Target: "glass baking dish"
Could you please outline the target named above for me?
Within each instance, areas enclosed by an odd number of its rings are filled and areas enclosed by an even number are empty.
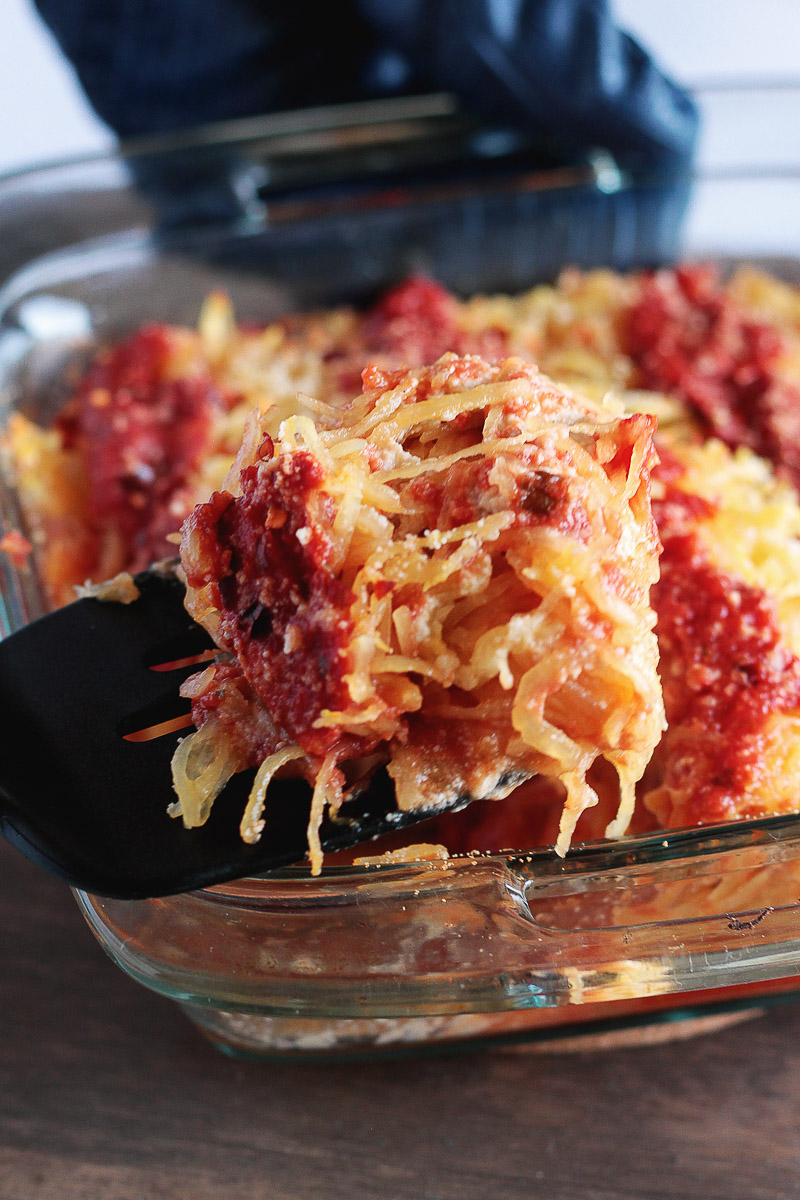
[[[445,96],[273,117],[126,148],[117,155],[59,164],[7,177],[0,184],[0,398],[5,416],[16,406],[43,419],[58,411],[71,370],[93,345],[150,321],[192,323],[208,290],[226,288],[242,321],[265,321],[288,311],[362,299],[413,271],[427,271],[457,291],[518,290],[551,278],[566,264],[630,269],[686,257],[757,260],[786,278],[800,278],[800,169],[707,177],[631,178],[604,153],[562,163],[507,131],[479,129],[457,113]],[[125,902],[78,893],[78,903],[100,942],[120,966],[141,983],[180,1002],[204,1032],[225,1049],[254,1054],[325,1054],[460,1042],[467,1039],[532,1037],[747,1005],[800,990],[800,815],[577,846],[563,861],[544,850],[381,867],[328,867],[317,880],[298,869],[167,899]],[[44,609],[34,566],[22,572],[0,562],[0,622],[7,633]],[[21,523],[7,478],[0,492],[4,527]]]

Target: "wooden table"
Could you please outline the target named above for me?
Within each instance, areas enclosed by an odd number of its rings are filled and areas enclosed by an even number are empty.
[[[130,981],[100,952],[65,888],[37,871],[4,845],[0,845],[0,1197],[4,1200],[476,1200],[599,1200],[671,1198],[713,1200],[757,1200],[800,1195],[800,1007],[785,1007],[731,1029],[686,1042],[606,1052],[542,1055],[500,1049],[439,1058],[338,1065],[261,1064],[227,1059],[198,1037],[176,1007]]]

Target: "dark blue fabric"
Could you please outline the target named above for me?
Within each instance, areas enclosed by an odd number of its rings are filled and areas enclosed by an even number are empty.
[[[698,115],[689,97],[659,70],[639,45],[615,26],[604,0],[34,0],[74,67],[96,111],[122,136],[145,134],[226,118],[332,102],[443,89],[457,93],[468,111],[536,129],[571,149],[606,146],[623,159],[649,164],[690,157],[696,132]]]

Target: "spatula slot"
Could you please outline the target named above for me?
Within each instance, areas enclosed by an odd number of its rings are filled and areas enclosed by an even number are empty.
[[[149,670],[156,672],[166,672],[186,667],[190,667],[212,661],[216,656],[216,650],[209,649],[197,654],[161,663],[150,665]]]
[[[124,740],[131,742],[148,742],[192,726],[191,713],[168,720],[141,730],[124,735]]]
[[[128,741],[141,742],[150,741],[191,725],[191,712],[189,702],[177,695],[169,695],[154,702],[123,718],[116,727],[118,735]]]
[[[196,662],[208,661],[217,651],[206,631],[196,626],[176,636],[160,642],[155,646],[148,647],[143,656],[142,661],[144,666],[155,671],[168,671],[184,665],[192,665]]]

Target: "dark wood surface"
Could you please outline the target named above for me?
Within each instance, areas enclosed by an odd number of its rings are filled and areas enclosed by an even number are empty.
[[[6,846],[0,844],[0,1197],[4,1200],[480,1200],[532,1200],[655,1200],[659,1198],[729,1200],[800,1196],[800,1008],[791,1006],[693,1041],[630,1049],[543,1055],[496,1050],[439,1058],[338,1065],[264,1064],[227,1059],[200,1038],[175,1006],[132,983],[105,957],[85,927],[66,888],[39,873]]]

